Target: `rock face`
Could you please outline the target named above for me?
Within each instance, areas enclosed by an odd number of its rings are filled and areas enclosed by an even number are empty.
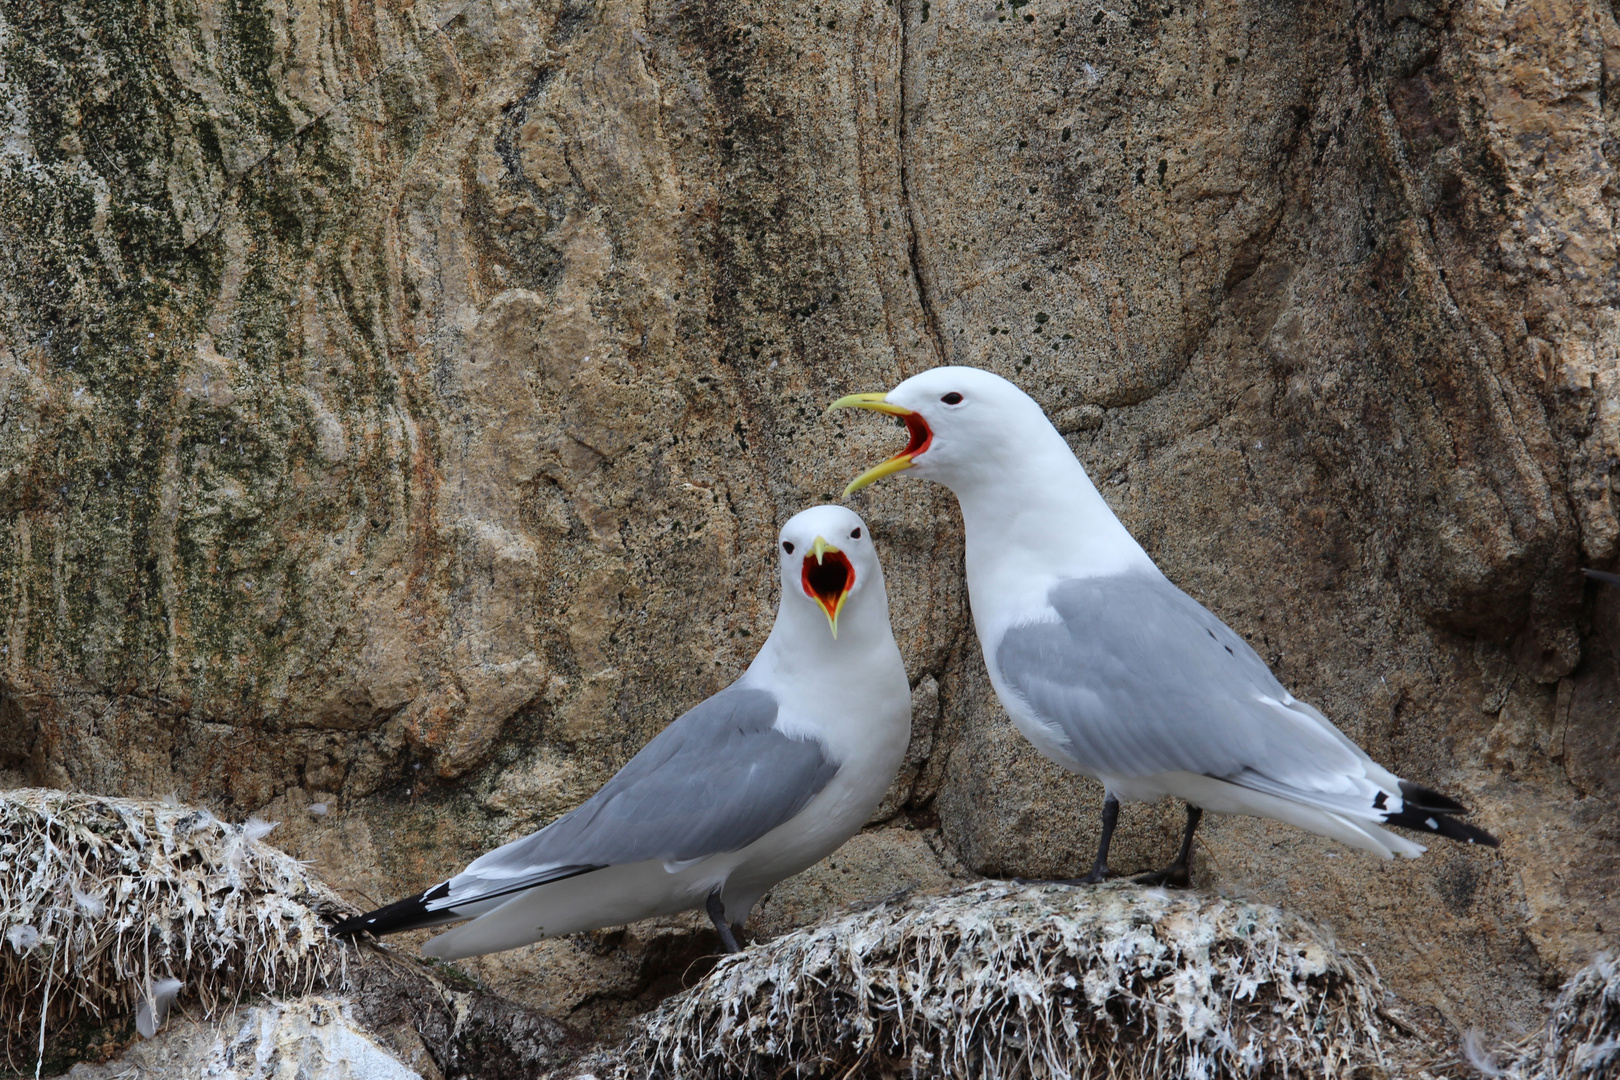
[[[1200,852],[1201,881],[1288,905],[1368,950],[1389,983],[1459,1024],[1536,1023],[1538,997],[1620,929],[1620,770],[1615,733],[1620,596],[1584,586],[1576,568],[1620,557],[1613,465],[1620,453],[1615,216],[1620,35],[1611,6],[1588,2],[1072,6],[1040,0],[830,0],[804,5],[547,0],[144,6],[6,0],[0,17],[0,781],[130,795],[180,794],[231,816],[281,816],[281,839],[360,903],[390,900],[576,804],[676,713],[732,679],[770,625],[774,528],[894,445],[868,418],[823,419],[825,402],[941,362],[977,363],[1011,376],[1046,405],[1116,509],[1172,578],[1243,632],[1288,683],[1398,772],[1462,795],[1505,843],[1499,854],[1437,849],[1418,864],[1385,867],[1266,822],[1212,821]],[[914,753],[879,822],[930,853],[859,885],[880,892],[954,869],[1035,875],[1081,870],[1094,843],[1097,792],[1038,759],[994,704],[969,625],[955,512],[942,490],[893,481],[858,497],[881,546],[916,702]],[[571,1000],[536,950],[507,958],[510,985],[574,1011],[645,993],[674,963],[651,945],[623,962],[602,937],[563,943],[606,997]],[[1163,862],[1179,811],[1126,810],[1119,866]],[[793,908],[801,922],[856,887]]]
[[[427,1080],[422,1073],[406,1065],[356,1025],[341,1002],[319,998],[305,998],[285,1005],[274,1003],[249,1008],[214,1027],[190,1021],[164,1033],[153,1042],[138,1044],[112,1065],[77,1065],[66,1074],[70,1080],[270,1080],[279,1076],[297,1076],[315,1080]]]

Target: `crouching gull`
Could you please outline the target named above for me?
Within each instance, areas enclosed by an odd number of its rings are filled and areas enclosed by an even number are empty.
[[[422,951],[433,958],[456,959],[517,947],[544,938],[698,908],[706,910],[728,951],[739,951],[734,933],[766,890],[831,854],[870,819],[900,766],[909,738],[910,700],[907,677],[891,630],[883,575],[869,532],[858,514],[831,504],[805,510],[785,524],[777,541],[782,593],[773,630],[741,678],[672,722],[585,803],[537,832],[484,854],[456,876],[414,896],[347,920],[335,931],[383,933],[462,922],[427,942]]]
[[[1109,877],[1107,858],[1121,800],[1150,802],[1169,795],[1187,802],[1187,822],[1180,853],[1168,868],[1139,882],[1187,885],[1192,838],[1204,810],[1274,818],[1382,856],[1418,857],[1426,848],[1383,827],[1393,826],[1496,847],[1496,838],[1455,818],[1466,811],[1457,801],[1400,778],[1378,764],[1316,709],[1294,698],[1241,637],[1165,577],[1110,510],[1069,448],[1035,401],[1001,376],[967,367],[940,367],[907,379],[890,392],[846,395],[831,406],[874,410],[900,417],[911,436],[903,451],[854,479],[845,495],[901,470],[942,483],[958,497],[966,533],[966,570],[972,614],[992,684],[1014,724],[1047,758],[1105,785],[1102,836],[1088,883]]]

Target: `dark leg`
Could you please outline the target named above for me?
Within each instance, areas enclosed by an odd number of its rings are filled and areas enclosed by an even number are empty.
[[[1105,797],[1102,816],[1102,828],[1097,855],[1092,870],[1085,876],[1072,879],[1056,879],[1040,882],[1019,878],[1011,879],[1018,884],[1048,883],[1072,886],[1094,884],[1107,880],[1111,875],[1108,865],[1108,854],[1119,813],[1120,805],[1116,797],[1108,793]]]
[[[1134,879],[1135,883],[1146,885],[1166,885],[1183,888],[1190,886],[1190,857],[1194,835],[1202,816],[1202,810],[1188,803],[1187,808],[1187,822],[1180,851],[1174,862],[1164,870],[1140,876]]]
[[[1076,884],[1095,884],[1106,880],[1110,875],[1108,864],[1108,857],[1112,836],[1117,823],[1120,806],[1119,801],[1111,794],[1106,794],[1102,815],[1102,827],[1097,854],[1092,870],[1085,876],[1076,880]]]
[[[731,928],[726,921],[724,907],[721,898],[721,886],[716,885],[710,892],[705,903],[705,908],[719,935],[723,946],[728,953],[735,953],[742,951]]]

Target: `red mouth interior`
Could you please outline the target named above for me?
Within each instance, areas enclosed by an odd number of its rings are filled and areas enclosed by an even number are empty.
[[[914,458],[926,451],[931,444],[932,432],[920,413],[913,412],[899,417],[904,423],[908,432],[908,443],[892,460],[902,457]]]
[[[835,551],[824,552],[822,560],[819,564],[812,554],[806,554],[803,562],[802,581],[806,593],[817,600],[830,612],[836,610],[839,600],[854,584],[855,573],[851,563],[843,553]]]

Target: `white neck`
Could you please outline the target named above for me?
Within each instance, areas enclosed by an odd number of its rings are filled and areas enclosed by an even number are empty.
[[[1038,412],[1017,438],[985,448],[972,462],[958,462],[947,477],[938,478],[956,493],[964,520],[966,576],[976,631],[988,654],[1007,627],[1030,619],[1046,607],[1051,588],[1061,579],[1135,573],[1159,574],[1156,566],[1108,507],[1061,435]]]
[[[834,640],[826,616],[819,605],[800,595],[783,595],[772,631],[749,667],[749,673],[770,673],[774,679],[811,693],[837,693],[840,685],[859,681],[864,670],[880,666],[899,653],[889,624],[886,594],[880,577],[867,583],[847,601],[838,621],[838,637]],[[796,587],[785,583],[785,590]]]
[[[759,680],[777,691],[780,712],[775,726],[786,734],[816,737],[839,762],[869,761],[889,770],[877,783],[885,787],[904,751],[909,733],[910,696],[903,662],[891,631],[881,576],[847,601],[839,620],[839,636],[835,641],[820,607],[800,594],[783,596],[773,630],[741,681]]]
[[[1096,576],[1136,571],[1157,572],[1153,562],[1111,511],[1062,437],[1046,423],[1045,430],[1032,430],[1004,455],[1008,461],[987,460],[952,477],[950,484],[960,503],[966,534],[966,557],[971,590],[975,577],[998,574],[1003,566],[1026,579]]]

